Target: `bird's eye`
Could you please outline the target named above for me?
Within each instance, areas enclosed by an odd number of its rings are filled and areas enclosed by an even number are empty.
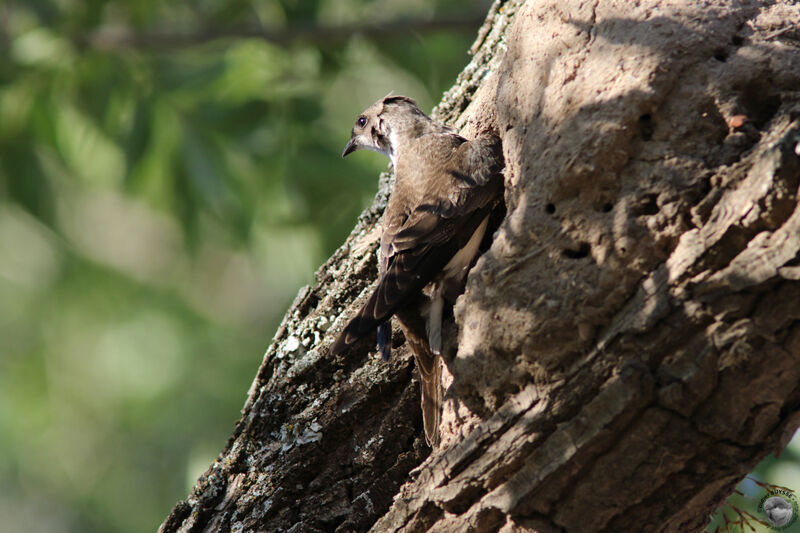
[[[362,127],[363,128],[366,124],[367,123],[367,119],[365,116],[361,116],[357,119],[356,123],[358,127]]]

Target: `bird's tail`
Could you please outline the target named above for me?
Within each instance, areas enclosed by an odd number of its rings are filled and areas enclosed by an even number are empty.
[[[438,446],[440,439],[439,427],[441,418],[443,391],[441,382],[442,364],[441,356],[432,353],[427,339],[414,333],[409,329],[403,328],[406,339],[414,356],[420,376],[421,390],[421,404],[426,442],[432,447]]]

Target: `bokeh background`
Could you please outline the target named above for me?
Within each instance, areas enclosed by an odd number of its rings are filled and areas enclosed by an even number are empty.
[[[343,161],[339,156],[358,112],[390,91],[415,97],[429,111],[468,62],[467,52],[488,6],[487,0],[118,0],[6,0],[0,4],[0,531],[67,532],[152,532],[217,455],[234,425],[262,355],[293,296],[350,231],[359,212],[370,202],[387,159],[369,152]],[[799,449],[794,446],[783,461],[765,463],[756,476],[800,488]]]

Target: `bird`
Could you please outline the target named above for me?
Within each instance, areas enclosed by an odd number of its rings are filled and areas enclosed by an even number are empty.
[[[357,117],[341,157],[362,149],[372,150],[390,158],[394,171],[394,181],[382,219],[379,252],[379,278],[377,286],[365,304],[349,322],[332,345],[331,354],[342,354],[360,338],[377,330],[377,345],[383,359],[388,361],[392,346],[391,317],[396,318],[413,355],[420,375],[423,424],[427,445],[437,447],[440,441],[439,427],[442,407],[442,319],[446,304],[452,306],[464,289],[467,274],[476,259],[493,211],[504,198],[502,141],[490,131],[468,140],[451,127],[434,121],[422,111],[414,100],[406,96],[390,95],[379,100]]]

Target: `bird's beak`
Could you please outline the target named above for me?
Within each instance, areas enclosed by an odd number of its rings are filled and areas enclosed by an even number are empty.
[[[357,149],[357,146],[354,138],[351,138],[346,145],[343,150],[342,155],[343,158]]]

